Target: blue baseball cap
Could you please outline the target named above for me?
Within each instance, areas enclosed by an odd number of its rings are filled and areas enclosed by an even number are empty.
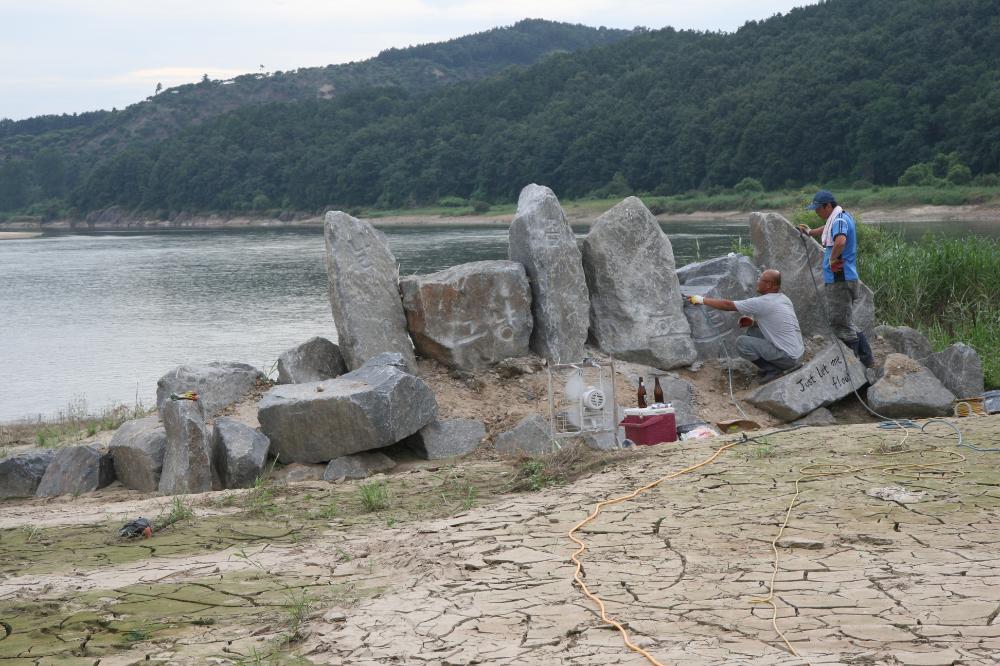
[[[815,210],[820,206],[828,203],[835,204],[836,200],[832,192],[825,190],[819,190],[814,196],[811,204],[806,207],[809,210]]]

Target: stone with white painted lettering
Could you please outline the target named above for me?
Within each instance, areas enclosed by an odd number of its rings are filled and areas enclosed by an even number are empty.
[[[383,235],[368,223],[340,211],[328,211],[325,217],[326,263],[331,310],[338,333],[338,341],[346,366],[353,370],[359,368],[369,359],[383,352],[394,352],[402,355],[408,367],[414,367],[414,355],[398,290],[398,264]]]
[[[486,435],[485,427],[482,421],[467,419],[447,419],[443,420],[435,420],[404,441],[419,456],[424,459],[435,460],[465,455],[475,450]]]
[[[836,343],[826,347],[800,369],[771,381],[757,389],[747,397],[748,402],[786,421],[797,419],[822,406],[830,405],[853,392],[855,388],[860,389],[866,382],[864,367],[849,349]]]
[[[637,197],[628,197],[598,218],[582,242],[582,258],[590,300],[590,334],[599,347],[613,357],[666,369],[689,365],[697,359],[689,324],[684,312],[671,243],[652,214]]]
[[[885,359],[882,378],[869,388],[867,395],[869,405],[874,412],[890,417],[923,417],[942,416],[950,413],[955,396],[925,367],[915,360],[901,354],[893,353]]]
[[[157,416],[152,416],[131,420],[121,425],[115,432],[110,442],[109,447],[113,460],[116,477],[125,487],[149,493],[158,490],[166,444],[166,433]]]
[[[323,474],[323,481],[339,481],[349,479],[362,479],[375,474],[391,470],[397,464],[390,457],[379,451],[369,451],[340,457],[330,461]]]
[[[830,330],[827,317],[828,310],[824,297],[817,298],[817,290],[814,281],[822,295],[824,288],[822,272],[823,249],[813,238],[802,235],[787,219],[778,214],[754,212],[749,216],[750,235],[754,250],[754,263],[759,267],[779,270],[782,274],[782,290],[792,302],[798,318],[803,335],[828,334]],[[854,304],[853,323],[871,338],[874,334],[874,294],[863,282],[859,286],[859,301]]]
[[[163,418],[167,441],[159,485],[159,493],[167,495],[207,492],[213,489],[213,472],[210,440],[205,421],[205,411],[200,400],[168,400],[163,407]]]
[[[55,454],[52,450],[30,450],[0,459],[0,498],[9,497],[29,497],[35,494],[44,475]]]
[[[316,336],[296,347],[281,354],[278,359],[278,384],[302,383],[325,380],[344,374],[347,370],[338,345],[324,338]]]
[[[522,190],[519,197],[517,211],[509,230],[509,259],[524,265],[532,289],[532,312],[534,324],[529,343],[532,351],[553,362],[568,363],[580,361],[585,357],[584,347],[588,333],[590,304],[581,256],[574,234],[554,193],[548,187],[532,184]]]
[[[60,448],[48,466],[36,492],[38,497],[51,497],[63,495],[76,495],[92,492],[110,485],[115,479],[113,459],[109,452],[89,445]]]
[[[684,266],[677,271],[681,294],[685,296],[695,295],[732,300],[741,300],[756,296],[757,269],[747,256],[734,254]],[[699,359],[706,360],[726,357],[726,352],[735,357],[735,343],[741,332],[738,323],[740,317],[738,313],[685,304],[684,312],[691,329],[693,342]]]
[[[531,291],[523,264],[511,261],[482,261],[455,266],[432,274],[406,277],[399,281],[409,331],[418,354],[438,361],[452,368],[475,369],[490,366],[508,358],[526,356],[533,325],[531,310]]]
[[[552,437],[549,420],[535,413],[524,418],[511,430],[498,435],[495,441],[495,449],[499,454],[511,456],[520,454],[539,455],[551,453],[558,449],[557,443]]]
[[[264,434],[237,420],[226,417],[221,417],[215,421],[212,437],[212,447],[214,464],[223,488],[243,488],[252,486],[258,477],[263,474],[270,443]]]
[[[981,396],[985,391],[983,369],[980,357],[973,348],[963,343],[954,343],[941,352],[930,354],[923,363],[939,380],[942,384],[958,398],[969,398]]]
[[[431,389],[420,379],[409,373],[403,356],[397,353],[384,353],[371,358],[359,369],[333,379],[305,384],[277,385],[266,394],[258,405],[258,416],[262,432],[269,437],[273,452],[284,462],[326,462],[342,456],[391,445],[404,439],[429,423],[436,417],[437,405]]]
[[[213,362],[203,365],[185,365],[176,367],[158,380],[156,397],[158,410],[163,419],[164,405],[170,400],[169,396],[173,393],[182,393],[186,391],[194,391],[198,393],[200,402],[207,416],[213,416],[226,407],[239,401],[260,381],[266,380],[264,374],[256,368],[248,364],[232,362]]]

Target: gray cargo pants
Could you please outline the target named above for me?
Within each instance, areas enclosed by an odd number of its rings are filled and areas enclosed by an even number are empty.
[[[793,359],[764,338],[762,333],[757,326],[753,326],[743,335],[737,338],[736,347],[741,357],[751,361],[762,359],[783,370],[794,367],[798,359]]]
[[[826,304],[830,325],[833,332],[837,337],[846,343],[853,343],[857,341],[857,330],[853,324],[853,315],[855,303],[860,297],[859,282],[855,280],[829,283],[825,284],[824,289]]]

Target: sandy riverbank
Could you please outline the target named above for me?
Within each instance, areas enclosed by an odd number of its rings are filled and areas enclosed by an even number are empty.
[[[33,238],[41,235],[41,232],[19,231],[0,231],[0,240],[11,240]]]

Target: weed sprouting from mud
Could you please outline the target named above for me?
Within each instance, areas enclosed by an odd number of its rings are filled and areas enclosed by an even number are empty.
[[[390,495],[388,485],[383,482],[369,482],[359,486],[358,490],[361,502],[366,512],[378,512],[389,508],[391,503]]]

